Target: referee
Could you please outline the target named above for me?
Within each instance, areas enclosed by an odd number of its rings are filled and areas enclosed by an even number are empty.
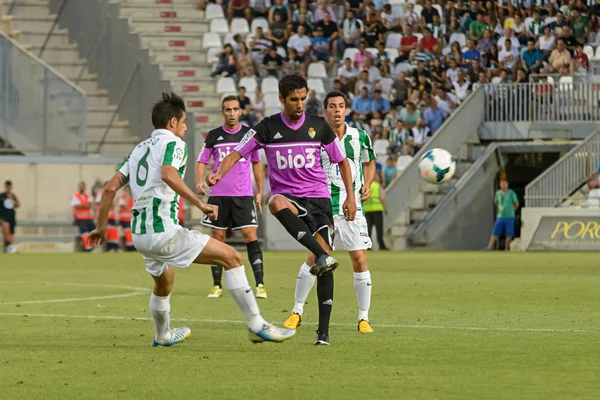
[[[19,201],[12,191],[12,182],[7,180],[4,184],[5,191],[0,194],[0,221],[3,239],[3,250],[7,253],[15,253],[16,249],[14,246],[14,233],[16,225],[16,213],[15,209],[19,207]]]

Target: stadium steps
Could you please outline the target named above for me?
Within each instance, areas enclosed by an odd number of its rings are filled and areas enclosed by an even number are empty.
[[[88,151],[95,152],[106,129],[111,117],[115,110],[110,104],[107,92],[99,87],[97,74],[90,74],[86,67],[87,61],[79,56],[78,44],[70,42],[67,30],[56,27],[50,37],[41,58],[67,78],[78,85],[87,94],[87,107]],[[50,13],[48,0],[15,0],[11,19],[11,24],[14,29],[20,30],[21,43],[30,46],[32,53],[38,55],[57,15]],[[107,145],[101,147],[100,154],[111,155],[120,155],[127,154],[130,150],[131,145],[138,142],[139,138],[131,134],[128,123],[122,120],[117,116],[105,139]]]

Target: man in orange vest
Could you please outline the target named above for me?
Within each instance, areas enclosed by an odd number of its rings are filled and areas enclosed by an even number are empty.
[[[131,223],[132,217],[133,215],[132,210],[134,203],[133,198],[131,194],[131,189],[129,185],[128,185],[123,188],[123,192],[121,194],[119,198],[119,224],[121,225],[123,232],[123,237],[126,251],[134,251],[136,250],[133,244],[132,236]]]
[[[72,196],[71,203],[75,220],[75,223],[79,229],[81,241],[84,251],[89,252],[93,249],[88,240],[88,237],[91,231],[95,229],[95,225],[92,213],[92,205],[91,196],[86,193],[86,186],[85,182],[81,181],[78,186],[78,191]]]
[[[112,252],[119,250],[119,234],[117,222],[117,217],[113,206],[110,210],[108,216],[108,220],[107,237],[105,251]],[[101,198],[102,197],[103,189],[100,189],[97,194],[95,199],[96,213],[98,212]],[[108,182],[105,182],[102,187],[104,188]]]

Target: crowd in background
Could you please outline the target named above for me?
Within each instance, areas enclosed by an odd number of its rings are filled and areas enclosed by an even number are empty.
[[[557,74],[563,76],[588,72],[589,60],[583,49],[584,44],[599,43],[600,0],[558,0],[440,1],[422,0],[391,5],[385,0],[312,1],[302,0],[217,0],[223,6],[227,18],[244,17],[250,22],[256,18],[267,18],[268,29],[257,28],[246,37],[235,35],[220,54],[212,75],[240,78],[250,76],[261,78],[295,72],[307,75],[311,63],[324,63],[328,76],[326,88],[344,91],[350,99],[352,112],[348,117],[349,124],[368,131],[372,138],[381,171],[388,171],[383,178],[384,187],[409,163],[411,158],[441,126],[466,97],[480,85],[537,81],[539,74]],[[245,122],[249,124],[262,119],[265,109],[260,84],[255,93],[245,93],[245,88],[240,88]],[[316,92],[310,91],[306,112],[321,114],[322,103]]]

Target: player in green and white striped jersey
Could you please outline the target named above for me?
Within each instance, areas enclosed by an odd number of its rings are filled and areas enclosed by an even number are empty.
[[[219,207],[206,204],[199,200],[183,181],[188,153],[187,145],[183,140],[187,130],[184,101],[175,94],[163,94],[163,99],[154,105],[152,112],[152,123],[155,128],[150,137],[137,145],[106,186],[102,195],[96,229],[90,235],[90,243],[95,245],[105,240],[109,210],[119,189],[129,182],[134,200],[132,227],[134,245],[144,258],[147,272],[151,274],[155,283],[150,299],[150,308],[154,321],[156,333],[152,346],[170,346],[186,339],[192,333],[188,327],[170,328],[170,297],[174,279],[174,267],[187,268],[193,263],[202,264],[218,264],[225,267],[225,284],[248,320],[249,336],[252,341],[283,341],[294,335],[295,331],[276,327],[266,322],[262,317],[246,277],[239,253],[230,246],[197,231],[189,230],[179,225],[177,218],[179,195],[196,206],[211,219],[217,219]]]
[[[326,153],[321,152],[321,164],[327,176],[334,219],[334,230],[339,235],[344,248],[348,252],[352,262],[354,271],[354,285],[359,309],[358,320],[358,331],[363,332],[373,332],[368,320],[371,296],[371,277],[367,265],[367,249],[371,248],[372,244],[367,228],[367,224],[362,207],[361,202],[367,200],[370,194],[370,187],[375,175],[375,156],[370,138],[364,130],[354,128],[346,124],[344,120],[348,112],[348,100],[342,92],[334,91],[328,94],[324,100],[325,116],[329,124],[344,145],[347,158],[351,167],[354,189],[354,194],[358,207],[354,221],[347,221],[342,207],[347,195],[339,170],[338,164],[331,163]],[[306,264],[301,267],[299,278],[296,283],[295,304],[291,317],[295,314],[302,315],[303,311],[303,306],[316,280],[302,274],[306,266],[310,266],[314,259],[309,257]]]

